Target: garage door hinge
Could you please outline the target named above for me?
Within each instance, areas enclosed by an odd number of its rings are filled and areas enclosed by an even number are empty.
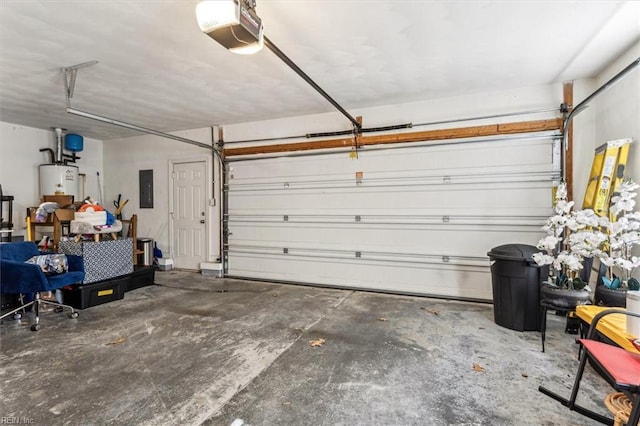
[[[284,254],[288,254],[288,248],[283,248],[283,252]]]
[[[443,183],[447,184],[450,183],[451,183],[451,177],[449,176],[443,176]]]
[[[357,258],[361,258],[362,256],[361,252],[360,251],[356,251],[355,253],[355,257]]]
[[[444,263],[448,263],[450,261],[450,257],[448,256],[442,256],[442,260]]]

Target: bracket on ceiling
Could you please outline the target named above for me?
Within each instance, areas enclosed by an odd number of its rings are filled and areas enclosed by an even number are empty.
[[[67,101],[73,97],[77,72],[79,69],[94,65],[98,63],[97,59],[83,63],[62,68],[64,75],[65,86],[66,92]]]
[[[72,108],[70,100],[73,94],[77,72],[79,69],[97,64],[97,59],[80,64],[61,68],[64,73],[65,81],[66,99],[67,113],[74,115],[133,130],[148,134],[151,134],[166,138],[175,140],[204,148],[213,152],[213,154],[219,158],[223,165],[224,161],[220,154],[213,146],[197,141],[170,134],[121,121],[79,110]]]

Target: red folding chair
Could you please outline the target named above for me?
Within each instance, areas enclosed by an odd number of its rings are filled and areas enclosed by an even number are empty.
[[[628,425],[637,425],[640,419],[640,355],[601,341],[596,340],[596,331],[597,325],[601,318],[607,315],[617,313],[640,318],[640,314],[617,309],[608,309],[599,313],[594,317],[586,337],[578,340],[583,349],[577,374],[575,379],[570,398],[566,399],[540,386],[539,391],[563,404],[570,409],[604,424],[614,425],[614,420],[594,412],[575,403],[580,383],[588,359],[594,368],[614,389],[625,394],[632,404]]]

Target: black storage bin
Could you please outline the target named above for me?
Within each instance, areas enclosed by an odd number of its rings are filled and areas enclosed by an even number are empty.
[[[14,309],[20,306],[19,294],[4,294],[0,293],[0,313]]]
[[[494,314],[495,323],[504,327],[519,331],[541,331],[540,287],[541,283],[548,276],[548,266],[540,267],[532,259],[533,254],[541,251],[534,246],[519,244],[506,244],[492,249],[488,254],[491,261],[491,267],[493,294]]]
[[[133,272],[130,276],[130,280],[125,291],[129,291],[146,286],[153,285],[154,283],[156,266],[135,266]]]
[[[130,280],[130,276],[119,277],[93,283],[75,285],[63,288],[63,302],[77,309],[83,309],[117,300],[123,299],[125,290]]]

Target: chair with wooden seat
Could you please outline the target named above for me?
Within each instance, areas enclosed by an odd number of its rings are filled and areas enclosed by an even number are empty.
[[[629,416],[628,425],[637,425],[640,419],[640,354],[631,352],[617,346],[615,346],[595,339],[598,322],[605,316],[617,313],[640,318],[640,314],[618,309],[608,309],[601,312],[594,317],[586,337],[578,340],[583,349],[578,370],[569,400],[564,398],[543,387],[539,387],[539,391],[551,397],[570,409],[602,423],[612,425],[615,421],[576,404],[580,383],[588,360],[594,368],[616,391],[624,393],[631,403],[632,407]]]
[[[126,236],[132,238],[133,246],[133,265],[137,265],[138,254],[144,254],[144,251],[137,248],[137,215],[133,213],[130,219],[122,219],[121,222],[127,225],[127,229]]]

